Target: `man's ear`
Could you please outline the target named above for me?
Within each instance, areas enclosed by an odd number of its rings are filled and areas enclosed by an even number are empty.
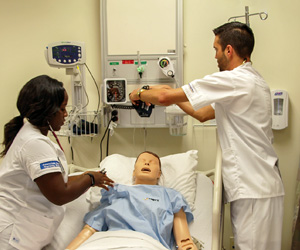
[[[231,45],[227,45],[225,50],[225,54],[230,57],[233,55],[234,50],[232,46]]]

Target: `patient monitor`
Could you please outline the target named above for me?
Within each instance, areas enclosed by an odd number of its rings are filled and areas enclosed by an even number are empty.
[[[58,42],[50,43],[47,47],[45,54],[48,64],[51,66],[61,68],[59,67],[66,68],[71,68],[75,66],[80,64],[84,64],[86,61],[85,45],[81,42],[67,41],[60,41]]]
[[[44,53],[48,64],[52,67],[61,68],[65,69],[67,75],[71,76],[72,96],[72,106],[71,110],[68,110],[69,115],[58,134],[58,135],[69,136],[77,136],[82,135],[87,136],[94,136],[100,134],[99,124],[100,126],[100,114],[99,110],[95,111],[88,111],[87,108],[89,101],[86,89],[86,81],[85,68],[87,68],[86,61],[86,56],[85,43],[76,41],[56,41],[58,42],[49,43],[46,48]]]

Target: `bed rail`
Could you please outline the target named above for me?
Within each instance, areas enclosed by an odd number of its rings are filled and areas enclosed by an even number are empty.
[[[216,136],[217,151],[216,158],[215,166],[214,187],[213,204],[212,233],[212,250],[221,250],[223,246],[223,234],[224,214],[224,205],[222,197],[223,192],[222,175],[221,171],[222,157],[222,153],[221,148],[219,142],[218,136]]]

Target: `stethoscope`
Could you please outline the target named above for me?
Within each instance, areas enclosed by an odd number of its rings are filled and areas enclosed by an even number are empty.
[[[50,130],[55,138],[57,143],[58,143],[59,146],[62,151],[64,152],[64,151],[56,134],[52,128],[52,127],[48,121],[47,122],[49,126]],[[63,173],[65,172],[65,171],[60,161],[59,156],[58,158],[59,164]],[[99,171],[100,173],[105,174],[106,174],[107,171],[106,171],[104,167],[103,169]]]
[[[52,128],[52,127],[48,121],[47,122],[49,126],[50,130],[55,138],[57,143],[58,143],[59,146],[62,151],[64,152],[64,151],[58,138],[56,134]],[[57,157],[59,164],[60,167],[63,174],[65,173],[65,170],[59,158],[60,157]]]
[[[52,128],[52,127],[48,121],[47,122],[49,126],[50,130],[55,138],[57,143],[58,143],[59,146],[62,151],[64,152],[64,151],[58,138],[56,134]]]

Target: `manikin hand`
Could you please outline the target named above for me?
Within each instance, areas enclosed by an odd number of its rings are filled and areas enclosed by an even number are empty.
[[[189,239],[180,240],[182,241],[178,244],[178,250],[197,250],[197,248],[193,242],[191,238],[187,238]]]

